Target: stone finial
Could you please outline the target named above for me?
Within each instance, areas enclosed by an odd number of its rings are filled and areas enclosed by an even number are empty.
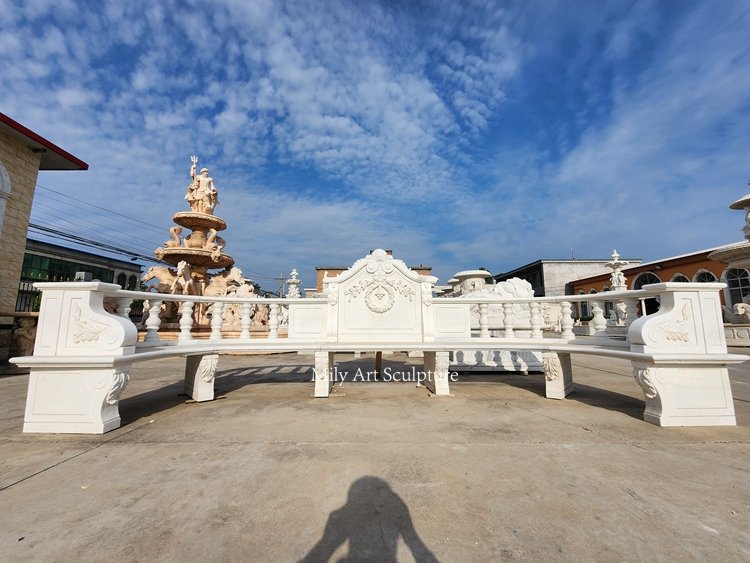
[[[620,256],[615,249],[611,256],[612,260],[605,265],[612,269],[611,278],[611,290],[625,290],[627,289],[625,276],[620,269],[630,263],[627,261],[620,260]]]
[[[298,277],[298,272],[294,268],[290,274],[290,278],[287,280],[288,288],[286,297],[294,299],[301,297],[299,286],[301,284],[301,280]]]

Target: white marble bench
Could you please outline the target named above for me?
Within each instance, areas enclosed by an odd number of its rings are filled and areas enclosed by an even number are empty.
[[[185,390],[199,402],[214,398],[214,378],[220,354],[250,352],[313,352],[315,367],[314,397],[328,397],[333,381],[331,374],[335,352],[406,351],[423,352],[425,360],[426,387],[439,396],[450,395],[449,354],[465,350],[542,352],[547,398],[563,399],[573,388],[570,354],[589,354],[629,360],[645,398],[644,420],[661,426],[736,424],[726,365],[747,361],[749,357],[727,353],[718,294],[723,284],[662,283],[637,291],[607,292],[607,300],[624,302],[633,313],[638,300],[658,296],[662,307],[657,313],[639,318],[628,314],[627,338],[609,338],[599,304],[594,303],[594,337],[577,337],[572,333],[571,303],[580,299],[591,302],[593,296],[519,299],[479,298],[433,298],[434,279],[417,274],[378,250],[336,278],[326,279],[326,297],[311,299],[228,298],[154,294],[124,291],[115,285],[95,282],[51,284],[37,284],[43,293],[34,355],[11,360],[31,370],[23,431],[101,433],[120,426],[118,400],[128,381],[132,363],[168,357],[186,356]],[[270,306],[268,339],[251,338],[248,316],[242,318],[242,330],[236,338],[226,338],[221,329],[223,308],[232,302],[244,310],[259,302]],[[509,308],[521,303],[529,307],[531,318],[530,337],[519,338],[511,323],[505,323],[499,336],[491,336],[487,312],[490,306]],[[178,340],[164,341],[159,334],[161,300],[176,301],[182,315]],[[561,331],[550,339],[541,330],[540,304],[555,301],[562,308]],[[137,328],[126,316],[133,299],[149,299],[151,313],[146,321],[147,333],[140,343]],[[197,339],[191,330],[195,302],[211,305],[211,333],[207,339]],[[287,307],[288,337],[282,338],[278,331],[281,307]],[[106,296],[118,300],[118,314],[110,314],[103,308]],[[471,330],[472,311],[479,314],[479,330]]]

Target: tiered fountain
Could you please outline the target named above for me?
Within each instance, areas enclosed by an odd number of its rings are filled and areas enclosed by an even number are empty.
[[[171,294],[224,296],[235,293],[244,295],[255,291],[247,288],[241,271],[234,266],[234,259],[223,252],[226,242],[217,233],[227,228],[225,221],[212,213],[218,204],[218,192],[206,168],[197,173],[198,157],[192,156],[190,170],[191,182],[188,186],[185,197],[190,207],[190,211],[176,213],[172,220],[178,225],[170,228],[171,238],[153,252],[157,258],[176,267],[153,266],[143,276],[144,283],[155,279],[159,282],[151,287],[152,291]],[[162,304],[162,328],[176,328],[178,312],[174,304],[170,302]],[[196,329],[206,328],[208,322],[208,311],[201,307],[194,311]],[[261,315],[256,315],[255,324],[262,324]],[[208,270],[223,269],[218,273],[210,275]],[[185,228],[192,231],[185,236],[181,236]],[[258,305],[257,310],[265,308]]]
[[[208,269],[229,268],[234,264],[233,258],[223,252],[226,242],[216,234],[226,228],[226,222],[212,213],[218,204],[218,193],[212,178],[208,176],[209,169],[205,168],[196,174],[198,158],[193,155],[190,171],[191,180],[185,196],[191,210],[186,212],[177,212],[172,219],[179,226],[170,228],[171,239],[154,251],[157,258],[177,267],[178,277],[176,283],[184,294],[202,294],[208,282]],[[184,227],[192,232],[180,239]]]

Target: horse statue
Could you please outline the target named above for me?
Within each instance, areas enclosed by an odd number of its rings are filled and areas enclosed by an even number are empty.
[[[218,274],[213,275],[210,281],[203,290],[203,295],[209,297],[224,297],[233,289],[242,285],[244,282],[242,271],[237,267],[224,270]],[[205,303],[201,303],[198,312],[198,317],[201,323],[207,323],[209,320],[207,316],[208,311]],[[231,306],[231,305],[225,307],[225,315]]]
[[[243,285],[244,281],[242,271],[237,266],[230,269],[226,269],[212,277],[209,284],[204,288],[203,296],[225,296],[230,292],[230,287],[237,287]]]
[[[171,285],[169,293],[187,295],[198,295],[198,289],[196,284],[192,277],[190,266],[185,260],[178,262],[176,275]]]
[[[145,273],[142,279],[143,282],[147,282],[153,279],[158,279],[158,284],[152,287],[159,293],[170,293],[172,286],[177,275],[177,271],[175,269],[162,266],[153,266]]]

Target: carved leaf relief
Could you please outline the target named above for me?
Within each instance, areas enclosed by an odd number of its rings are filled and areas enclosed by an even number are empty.
[[[105,398],[106,403],[110,405],[116,405],[121,395],[129,382],[129,373],[126,371],[120,371],[113,374],[110,386]]]
[[[543,355],[542,362],[543,368],[546,380],[551,381],[558,379],[562,373],[562,366],[558,356],[555,354],[550,355]]]
[[[218,355],[212,355],[203,357],[197,369],[196,376],[201,378],[205,382],[210,383],[214,378],[218,363]]]
[[[658,394],[652,379],[650,369],[648,368],[636,367],[638,368],[634,368],[634,378],[643,390],[646,397],[650,399],[656,398]]]

